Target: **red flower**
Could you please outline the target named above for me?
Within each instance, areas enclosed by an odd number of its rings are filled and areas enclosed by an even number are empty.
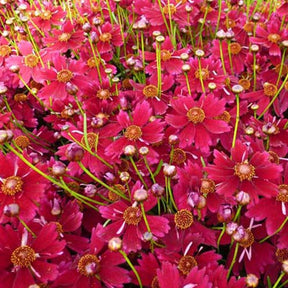
[[[189,146],[195,143],[195,147],[203,152],[208,152],[210,146],[214,145],[216,139],[215,134],[219,134],[231,130],[227,123],[216,118],[218,116],[224,112],[225,99],[219,100],[210,94],[205,97],[201,97],[199,101],[196,102],[192,97],[180,97],[171,101],[171,105],[176,113],[172,114],[167,114],[165,119],[167,123],[179,129],[180,148]]]
[[[58,240],[58,234],[55,224],[51,223],[46,225],[45,225],[35,238],[24,229],[14,230],[8,225],[4,226],[0,226],[0,268],[1,270],[0,275],[1,287],[9,287],[26,288],[38,281],[42,283],[46,283],[57,278],[58,273],[57,264],[49,263],[48,261],[62,254],[62,251],[66,242]]]
[[[152,115],[152,110],[149,105],[147,101],[143,101],[141,104],[137,104],[130,117],[129,117],[128,113],[121,110],[117,116],[117,120],[119,124],[119,132],[124,129],[124,132],[119,135],[114,135],[117,139],[109,145],[106,149],[106,153],[108,156],[117,157],[122,154],[125,146],[129,145],[133,145],[139,148],[144,145],[147,145],[149,148],[149,153],[147,157],[152,159],[155,163],[156,152],[154,152],[150,145],[161,141],[164,135],[162,132],[164,127],[164,123],[159,119],[157,119],[150,121]]]
[[[85,71],[85,64],[79,60],[69,60],[62,56],[58,55],[53,58],[53,66],[49,69],[45,69],[41,71],[40,79],[44,82],[46,81],[50,81],[50,84],[46,84],[38,93],[39,98],[42,99],[45,104],[50,105],[50,101],[53,102],[53,99],[57,99],[64,100],[67,98],[73,99],[73,97],[67,93],[67,84],[68,82],[74,85],[79,89],[79,93],[84,94],[86,90],[90,91],[90,85],[85,76],[83,75]]]
[[[142,246],[140,241],[144,241],[144,235],[147,231],[147,229],[140,207],[126,203],[122,201],[118,201],[110,205],[100,207],[99,210],[103,218],[112,220],[111,224],[107,225],[99,235],[102,238],[109,241],[109,239],[123,235],[123,250],[127,251],[127,252],[140,250]],[[164,236],[169,230],[168,220],[161,216],[151,215],[145,214],[150,227],[153,239],[158,239]],[[144,203],[145,212],[147,212],[153,208],[156,203],[156,199],[149,193],[148,199]],[[138,181],[134,186],[131,192],[133,197],[134,192],[141,187]]]
[[[38,210],[38,204],[43,196],[47,185],[47,181],[21,161],[18,157],[11,153],[4,155],[0,152],[0,163],[5,163],[0,169],[0,208],[0,224],[9,220],[4,214],[5,213],[8,217],[11,213],[10,212],[13,207],[19,209],[19,218],[25,221],[31,220],[35,215]]]
[[[53,284],[53,287],[73,287],[77,288],[88,287],[93,287],[97,288],[106,287],[112,287],[119,288],[123,287],[123,284],[129,282],[130,279],[128,275],[128,271],[118,266],[119,265],[125,262],[124,257],[119,253],[105,249],[105,242],[98,237],[98,233],[100,228],[102,227],[98,226],[92,230],[92,233],[89,248],[81,257],[77,256],[74,262],[70,264],[70,267],[67,267]]]
[[[250,37],[250,41],[254,44],[259,44],[264,46],[264,47],[269,49],[269,54],[270,56],[274,56],[281,57],[281,51],[279,46],[283,40],[288,40],[288,33],[287,29],[281,29],[281,21],[282,19],[275,14],[271,18],[267,24],[266,29],[264,29],[261,25],[257,25],[256,32],[256,37]]]
[[[216,182],[216,192],[227,197],[232,197],[236,192],[243,191],[249,194],[252,201],[259,202],[259,195],[269,198],[276,196],[278,192],[277,185],[270,181],[279,178],[282,167],[270,162],[270,155],[266,152],[260,152],[258,151],[253,153],[249,148],[238,140],[231,152],[231,159],[225,154],[216,150],[214,152],[214,165],[210,165],[205,169],[208,173],[210,178]]]
[[[53,36],[48,36],[44,38],[44,43],[48,46],[48,50],[55,51],[57,51],[57,53],[64,53],[69,49],[71,49],[75,51],[82,46],[82,43],[84,39],[83,31],[81,30],[76,30],[75,32],[75,28],[74,25],[69,21],[71,20],[67,20],[64,24],[62,24],[61,30],[53,30]]]

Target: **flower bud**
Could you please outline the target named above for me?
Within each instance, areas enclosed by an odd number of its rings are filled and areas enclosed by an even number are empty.
[[[147,231],[147,233],[146,231],[143,235],[144,241],[151,241],[153,238],[153,234],[152,233]]]
[[[84,151],[82,147],[75,143],[71,143],[66,150],[65,154],[68,161],[72,161],[72,162],[76,161],[81,161],[84,155]]]
[[[133,197],[135,201],[140,202],[140,203],[145,201],[146,199],[147,201],[148,196],[148,192],[144,189],[138,189],[134,192],[134,196]]]
[[[171,178],[175,176],[177,174],[177,170],[176,166],[167,164],[166,164],[164,165],[163,166],[163,174],[167,177],[171,177]]]
[[[59,161],[57,161],[57,162],[53,164],[52,169],[52,174],[55,176],[63,176],[66,172],[66,165],[63,163]]]
[[[137,150],[136,152],[136,147],[133,145],[128,145],[124,147],[124,153],[126,156],[130,156],[132,157],[136,154]]]
[[[226,233],[231,236],[237,229],[239,225],[238,224],[234,222],[231,222],[227,224],[226,227]]]
[[[246,283],[247,287],[253,287],[253,288],[257,287],[259,283],[259,279],[256,275],[252,274],[248,274],[246,277]]]
[[[17,73],[21,70],[20,69],[19,65],[11,65],[9,68],[9,70],[13,73]]]
[[[94,197],[97,191],[97,190],[96,186],[92,184],[88,184],[84,189],[84,192],[85,196],[90,197]]]
[[[240,205],[247,205],[249,204],[251,200],[250,196],[247,192],[241,191],[237,193],[235,197],[237,201]]]
[[[288,274],[288,260],[284,260],[282,264],[282,268],[283,272],[286,272],[284,273]]]
[[[238,94],[244,91],[244,89],[241,85],[237,84],[233,86],[232,87],[232,92],[236,94]]]
[[[5,205],[3,209],[3,212],[5,216],[10,217],[14,217],[19,215],[19,212],[20,208],[18,204],[16,203],[10,203],[12,204]]]
[[[149,148],[147,146],[143,146],[139,149],[139,153],[143,156],[146,156],[149,152]]]
[[[218,211],[217,216],[218,221],[222,223],[224,222],[226,223],[232,221],[233,217],[234,219],[235,214],[233,210],[233,207],[229,204],[225,204],[220,206]]]
[[[172,134],[172,135],[169,136],[169,144],[172,145],[177,145],[179,143],[179,139],[177,135]]]
[[[113,237],[113,238],[109,240],[108,245],[109,250],[113,251],[114,252],[119,251],[122,247],[122,242],[121,238],[117,237]]]
[[[120,180],[123,182],[127,182],[130,178],[130,174],[129,173],[124,171],[125,172],[121,172],[119,176]]]
[[[3,144],[10,141],[13,137],[13,132],[10,130],[0,130],[0,144]]]
[[[92,29],[91,25],[89,24],[91,23],[86,22],[88,23],[83,24],[82,27],[83,31],[87,33],[89,33]]]
[[[163,187],[157,183],[156,183],[152,185],[151,190],[152,194],[156,197],[162,197],[164,195],[165,191],[164,187]]]

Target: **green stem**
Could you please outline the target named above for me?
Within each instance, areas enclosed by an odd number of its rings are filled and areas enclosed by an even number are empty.
[[[223,223],[223,226],[220,234],[217,240],[217,242],[218,252],[220,249],[220,243],[223,236],[226,230],[226,223]]]
[[[237,132],[240,118],[240,105],[239,94],[237,94],[235,95],[236,99],[236,115],[234,131],[233,135],[232,148],[236,147],[235,146],[237,136]]]
[[[227,275],[227,279],[229,279],[231,273],[234,265],[236,261],[236,259],[238,252],[239,247],[239,243],[236,243],[235,249],[232,261],[229,268]]]
[[[227,74],[225,66],[224,57],[223,53],[222,40],[219,40],[219,49],[220,55],[222,66],[223,71],[224,75],[228,75]]]
[[[25,228],[33,237],[34,238],[36,238],[37,237],[35,233],[31,230],[25,222],[17,216],[17,218],[20,222]]]
[[[285,218],[285,219],[276,231],[272,234],[267,236],[261,240],[260,239],[259,243],[263,243],[264,242],[281,231],[284,226],[287,222],[288,221],[288,217]]]
[[[279,82],[281,78],[283,68],[285,60],[286,54],[285,56],[286,52],[286,48],[284,48],[283,55],[282,54],[281,64],[279,72],[278,77],[276,84],[277,88],[279,83]]]
[[[147,219],[143,203],[140,203],[141,209],[142,214],[144,222],[145,222],[145,226],[146,226],[148,232],[151,233],[151,230]]]
[[[139,170],[138,169],[136,164],[135,161],[134,161],[132,156],[130,156],[129,159],[130,160],[133,167],[139,178],[147,191],[148,189],[148,187],[143,178]]]
[[[146,156],[143,156],[144,161],[145,165],[148,170],[152,180],[154,184],[156,183],[153,173],[151,170],[148,162]]]
[[[142,282],[140,277],[137,271],[134,266],[131,262],[127,255],[123,250],[119,250],[119,253],[123,256],[130,267],[135,275],[138,281],[139,285],[140,288],[143,288]]]
[[[284,272],[282,272],[275,283],[272,288],[277,288],[278,285],[286,273]]]
[[[110,191],[114,193],[120,197],[126,200],[130,200],[128,198],[117,190],[114,189],[110,187],[105,183],[101,180],[93,175],[83,164],[83,163],[79,161],[77,162],[81,169],[91,178],[96,182],[104,187]]]

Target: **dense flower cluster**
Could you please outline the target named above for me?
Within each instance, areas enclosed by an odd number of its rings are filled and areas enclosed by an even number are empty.
[[[62,288],[109,287],[196,288],[288,287],[288,120],[288,0],[270,1],[156,0],[76,0],[64,1],[0,0],[0,7],[0,288],[30,288],[43,287]]]

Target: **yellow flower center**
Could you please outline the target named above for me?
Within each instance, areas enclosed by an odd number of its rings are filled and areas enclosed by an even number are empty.
[[[183,209],[178,211],[177,212],[174,216],[174,220],[176,227],[183,230],[188,228],[192,225],[194,221],[192,213],[188,210],[187,209]]]
[[[240,44],[236,42],[232,42],[234,43],[230,43],[229,46],[231,54],[235,55],[239,54],[242,48]]]
[[[109,33],[104,33],[100,35],[99,38],[102,42],[110,42],[111,38],[112,40],[112,35]]]
[[[264,90],[264,94],[269,97],[272,97],[276,95],[274,94],[276,94],[278,90],[276,85],[266,82],[265,82],[263,86]]]
[[[30,145],[30,141],[28,137],[23,135],[21,135],[19,136],[14,139],[16,145],[20,147],[21,149],[25,149],[26,148]]]
[[[202,79],[205,80],[209,79],[209,73],[208,69],[204,68],[200,69],[202,70],[199,69],[195,71],[194,75],[197,79],[201,79],[200,78],[202,75]]]
[[[279,191],[276,198],[277,201],[286,202],[288,202],[288,185],[286,184],[282,184],[278,186],[278,191]]]
[[[125,133],[124,131],[124,136],[128,139],[134,141],[138,140],[142,135],[142,132],[140,127],[136,125],[131,125],[127,127]]]
[[[1,45],[0,48],[0,57],[4,57],[10,54],[11,52],[11,48],[7,45]]]
[[[205,117],[205,113],[202,108],[196,107],[192,107],[194,108],[189,109],[186,115],[187,115],[189,121],[193,122],[195,124],[202,123],[204,121]]]
[[[255,167],[250,164],[246,161],[240,163],[236,163],[234,167],[234,174],[238,176],[240,180],[241,181],[246,180],[251,181],[252,179],[255,175]]]
[[[15,176],[11,176],[5,179],[4,179],[1,187],[2,193],[9,196],[13,196],[17,193],[22,191],[22,188],[23,182],[21,178],[22,177]]]
[[[269,34],[268,36],[268,40],[273,43],[278,43],[278,42],[281,38],[279,34]]]
[[[32,54],[28,54],[30,55],[26,55],[24,58],[24,62],[26,66],[32,68],[36,66],[37,66],[37,65],[39,61],[38,57]]]
[[[167,50],[163,50],[165,49],[161,50],[161,60],[165,62],[166,61],[170,60],[172,56],[171,53]]]
[[[107,100],[111,95],[110,91],[107,89],[100,89],[102,90],[98,90],[96,94],[96,97],[101,100]]]
[[[87,60],[87,64],[89,68],[94,68],[99,66],[100,62],[101,61],[97,58],[91,57]]]
[[[143,90],[143,94],[148,98],[152,97],[156,97],[158,94],[158,88],[154,85],[149,85],[145,86]]]
[[[88,132],[90,133],[87,133],[87,143],[90,149],[95,149],[97,145],[98,139],[98,134],[92,132]],[[84,135],[81,139],[81,144],[86,147],[86,141]]]
[[[163,11],[165,15],[170,15],[168,14],[173,15],[175,12],[176,14],[177,9],[173,4],[168,4],[170,5],[166,5],[163,7]],[[170,9],[170,13],[169,11]]]
[[[129,207],[124,211],[123,218],[126,224],[131,225],[136,225],[140,222],[142,218],[142,214],[139,208],[137,207]]]
[[[14,266],[19,266],[22,268],[26,268],[31,266],[31,263],[35,261],[36,260],[36,256],[35,252],[31,247],[27,246],[20,246],[13,251],[10,258],[11,261]]]
[[[83,256],[82,256],[79,261],[78,264],[77,269],[80,274],[87,277],[95,276],[99,269],[99,260],[96,255],[91,254],[87,254]]]
[[[172,162],[179,165],[179,164],[183,164],[186,160],[186,155],[185,151],[179,148],[177,148],[172,151],[174,152],[171,152],[172,160]]]
[[[41,19],[46,20],[50,20],[52,16],[52,15],[51,11],[44,10],[46,11],[41,12],[41,14],[39,15]]]
[[[198,265],[197,262],[193,256],[187,255],[186,256],[182,256],[178,264],[178,268],[184,275],[188,275],[193,267],[197,266]]]
[[[62,34],[58,36],[58,40],[61,42],[66,42],[71,38],[71,34],[69,33],[64,33],[66,32],[62,33]]]
[[[57,80],[60,82],[66,83],[70,81],[72,79],[73,75],[74,74],[70,71],[66,69],[64,69],[60,71],[57,74]]]

